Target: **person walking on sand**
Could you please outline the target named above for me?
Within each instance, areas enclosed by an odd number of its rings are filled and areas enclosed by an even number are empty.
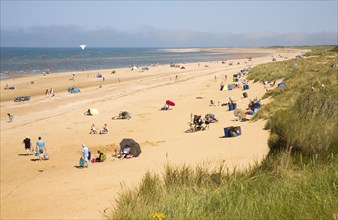
[[[54,91],[54,89],[52,87],[50,90],[50,95],[51,97],[55,96]]]
[[[29,155],[31,151],[31,142],[30,138],[26,135],[25,140],[24,138],[23,142],[25,146],[26,155]]]
[[[14,116],[9,113],[7,113],[9,121],[7,122],[12,122],[14,120]]]
[[[42,160],[44,157],[44,153],[46,153],[46,151],[45,142],[40,138],[42,137],[38,137],[38,141],[36,143],[36,151],[38,152],[40,161],[42,161]]]
[[[89,165],[89,161],[88,163],[89,157],[89,151],[88,147],[83,144],[82,145],[82,159],[83,159],[85,163],[85,167],[87,167],[88,169]]]

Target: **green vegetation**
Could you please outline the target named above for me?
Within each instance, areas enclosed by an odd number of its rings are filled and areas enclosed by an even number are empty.
[[[334,66],[337,62],[337,47],[330,47],[324,46],[315,48],[302,59],[271,63],[255,67],[249,74],[249,79],[257,81],[268,80],[268,81],[281,80],[286,84],[286,88],[277,88],[266,93],[264,98],[271,97],[273,101],[263,107],[255,117],[267,119],[266,129],[270,129],[271,133],[268,143],[270,148],[270,153],[264,161],[244,171],[228,170],[223,165],[212,171],[206,164],[194,168],[187,166],[176,167],[166,166],[163,176],[147,173],[137,188],[133,189],[126,189],[117,199],[116,205],[111,213],[107,213],[106,219],[261,219],[338,219],[338,135],[337,86],[338,67]]]
[[[266,80],[271,81],[282,79],[287,86],[284,88],[277,88],[266,93],[263,98],[272,97],[274,101],[269,103],[261,109],[255,117],[256,119],[260,118],[269,119],[266,128],[271,130],[271,135],[269,141],[269,147],[272,152],[293,148],[295,150],[310,154],[329,151],[329,153],[336,149],[338,141],[338,119],[337,102],[338,67],[333,65],[337,64],[337,54],[332,47],[316,47],[315,52],[311,52],[305,55],[307,58],[286,61],[261,65],[253,69],[248,78],[249,80],[260,81]],[[313,57],[313,53],[318,55]]]
[[[147,173],[138,188],[133,190],[126,190],[117,200],[114,212],[108,214],[107,219],[277,219],[333,219],[338,214],[337,197],[338,181],[337,166],[337,157],[315,158],[302,162],[301,155],[297,157],[284,153],[276,157],[272,156],[265,160],[262,165],[257,165],[246,171],[235,171],[230,173],[223,166],[213,171],[208,171],[203,165],[193,169],[187,166],[179,167],[166,166],[163,178]]]

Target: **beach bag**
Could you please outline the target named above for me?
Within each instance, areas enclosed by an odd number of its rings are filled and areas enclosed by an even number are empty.
[[[85,162],[81,156],[79,163],[80,167],[84,167],[85,163]]]
[[[88,151],[88,161],[91,161],[91,153],[92,152]]]
[[[103,153],[100,159],[102,160],[99,162],[104,162],[106,159],[106,155],[104,154]]]

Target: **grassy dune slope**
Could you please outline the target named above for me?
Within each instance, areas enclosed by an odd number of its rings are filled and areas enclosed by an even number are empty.
[[[195,168],[186,166],[178,167],[167,166],[162,177],[149,173],[144,177],[139,187],[132,189],[125,189],[117,199],[117,203],[113,212],[106,215],[106,219],[338,219],[338,194],[337,127],[338,118],[337,103],[337,77],[338,73],[337,60],[337,47],[317,47],[303,59],[271,63],[256,67],[250,72],[249,79],[257,81],[267,80],[272,81],[280,79],[286,84],[286,88],[277,88],[268,92],[265,97],[271,96],[275,100],[264,106],[255,117],[268,119],[266,128],[271,130],[271,135],[269,141],[270,153],[263,163],[244,171],[230,170],[221,165],[218,169],[211,170],[205,165],[200,165]]]

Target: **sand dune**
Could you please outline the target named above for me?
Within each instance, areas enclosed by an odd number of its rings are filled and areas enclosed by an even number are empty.
[[[244,168],[263,159],[268,151],[267,142],[269,132],[263,129],[265,121],[251,122],[233,122],[234,114],[218,104],[228,101],[227,96],[233,96],[240,107],[247,107],[250,98],[261,97],[265,91],[261,84],[252,84],[248,90],[249,98],[243,98],[241,89],[226,91],[219,91],[220,82],[231,83],[233,74],[244,68],[272,61],[272,56],[278,57],[277,61],[292,58],[303,51],[289,49],[250,49],[251,53],[264,53],[265,57],[255,58],[251,61],[244,59],[234,60],[232,66],[220,62],[194,63],[181,64],[185,69],[173,68],[168,65],[151,66],[149,71],[143,71],[118,68],[116,74],[110,74],[111,70],[100,70],[106,80],[94,78],[98,71],[76,72],[75,81],[71,80],[71,72],[15,78],[1,81],[1,219],[101,219],[103,210],[111,207],[114,199],[121,190],[121,184],[130,187],[136,186],[147,171],[162,173],[164,165],[168,163],[178,165],[185,164],[194,166],[198,164],[207,163],[213,166],[224,163],[231,168],[235,167]],[[118,160],[108,156],[106,162],[91,164],[89,169],[76,169],[81,155],[81,144],[85,143],[94,154],[97,149],[104,149],[108,155],[112,153],[107,151],[110,145],[117,146],[123,138],[132,138],[141,144],[142,153],[138,158]],[[45,161],[31,161],[36,157],[20,155],[25,153],[22,141],[26,134],[31,138],[34,145],[39,135],[45,142],[51,160]],[[204,115],[211,112],[219,118],[219,122],[210,125],[209,130],[186,134],[191,113]],[[243,135],[236,138],[223,138],[223,128],[232,125],[241,125]],[[91,135],[89,132],[92,122],[100,129],[106,122],[110,130],[106,135]],[[132,120],[112,120],[122,109],[132,113]],[[168,111],[159,111],[168,98],[177,104]],[[30,102],[13,102],[13,98],[20,95],[32,95]],[[86,116],[82,114],[89,108],[97,108],[101,114],[95,116]],[[73,85],[82,89],[80,94],[70,94],[65,90]],[[56,93],[55,97],[45,96],[43,91],[53,87]],[[15,117],[12,123],[7,122],[7,112],[12,113]],[[15,86],[16,90],[3,90],[6,83]],[[209,106],[210,100],[214,100],[216,106]],[[225,75],[229,76],[224,82]]]

